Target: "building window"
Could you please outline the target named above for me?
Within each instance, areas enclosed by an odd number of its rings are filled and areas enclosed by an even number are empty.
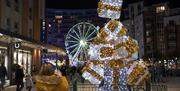
[[[152,50],[152,46],[148,45],[147,47],[146,45],[146,49],[149,51]]]
[[[32,8],[29,8],[29,19],[32,20]]]
[[[163,42],[163,37],[161,37],[163,36],[159,37],[159,41],[162,42]]]
[[[134,8],[135,7],[131,6],[131,16],[134,17]]]
[[[146,36],[150,36],[150,31],[146,31]]]
[[[174,33],[170,34],[168,36],[169,41],[170,40],[175,40],[176,38],[176,34]]]
[[[19,3],[19,0],[13,0],[16,2],[14,3]]]
[[[165,6],[158,6],[160,7],[156,7],[156,13],[161,13],[165,11]]]
[[[6,0],[6,5],[9,7],[11,7],[10,0]]]
[[[175,49],[176,47],[176,41],[172,41],[168,43],[168,49]]]
[[[14,22],[14,27],[15,31],[13,32],[18,33],[19,33],[19,23],[18,22]]]
[[[147,28],[151,28],[151,24],[149,23],[147,23],[145,24]]]
[[[33,30],[31,29],[29,29],[29,37],[32,38],[33,38]]]
[[[141,4],[138,4],[137,9],[138,7],[138,14],[141,13],[142,9]]]
[[[127,19],[129,18],[129,13],[127,9],[125,9],[124,11],[125,17],[124,15],[125,19]]]
[[[8,17],[6,20],[6,25],[9,26],[10,26],[10,19]]]
[[[175,21],[170,20],[169,23],[169,25],[175,25],[174,22]]]
[[[146,42],[149,43],[151,42],[151,38],[146,38]]]
[[[14,8],[16,12],[19,12],[19,0],[14,0],[15,3]]]
[[[10,18],[8,18],[6,19],[7,31],[10,31],[11,25],[11,23]]]
[[[14,5],[15,11],[18,12],[19,12],[19,6],[18,5]]]
[[[19,26],[18,22],[15,22],[14,24],[14,28],[17,29],[19,28]]]

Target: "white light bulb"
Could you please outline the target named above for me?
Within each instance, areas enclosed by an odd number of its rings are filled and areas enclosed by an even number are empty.
[[[87,45],[87,42],[84,40],[80,40],[80,45],[84,47],[85,46]]]

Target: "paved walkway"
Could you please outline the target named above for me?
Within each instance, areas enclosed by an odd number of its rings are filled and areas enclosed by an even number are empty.
[[[16,86],[9,86],[7,87],[6,87],[5,91],[16,91]],[[24,87],[22,91],[27,91]],[[31,91],[36,91],[34,87]]]
[[[180,91],[180,77],[175,77],[171,78],[164,79],[168,81],[164,83],[157,83],[157,85],[162,84],[162,85],[166,85],[167,87],[167,91]],[[157,91],[156,89],[155,91]],[[153,91],[153,90],[152,89],[152,91]]]
[[[169,78],[168,82],[164,83],[157,83],[160,84],[167,85],[167,89],[168,87],[167,91],[180,91],[180,77],[172,77],[174,78]],[[7,86],[5,89],[5,91],[16,91],[16,86]],[[92,86],[92,88],[95,86],[93,85],[88,85],[88,87],[90,90],[85,90],[87,91],[99,91],[94,89],[96,88],[93,89],[91,89]],[[82,90],[79,88],[78,89],[77,91],[85,91],[83,90]],[[21,91],[27,91],[25,88]],[[32,91],[36,91],[34,87],[32,90]],[[160,91],[158,90],[151,90],[154,91]],[[77,86],[80,87],[82,86],[80,85]],[[87,82],[84,83],[87,84]]]
[[[168,79],[170,80],[166,83],[165,84],[167,85],[168,91],[180,91],[180,77],[176,77],[174,78]]]

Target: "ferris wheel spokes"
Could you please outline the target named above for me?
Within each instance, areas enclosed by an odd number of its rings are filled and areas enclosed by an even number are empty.
[[[80,38],[80,37],[75,30],[72,30],[78,38],[79,40]]]
[[[91,26],[89,26],[87,32],[85,33],[85,37],[87,37],[87,33],[88,35],[90,28],[91,30]]]
[[[68,46],[67,49],[68,49],[78,46],[80,44],[73,44],[75,45]]]
[[[78,28],[79,34],[82,38],[81,28],[81,24],[76,28]]]
[[[69,41],[69,40],[66,42],[74,43],[78,43],[78,41]]]
[[[85,37],[84,33],[85,31],[85,27],[86,29],[85,24],[86,23],[83,23],[83,27],[82,31],[83,37]]]
[[[78,48],[77,46],[76,48],[72,50],[72,51],[68,54],[73,55],[72,53],[76,52]]]
[[[79,39],[70,34],[68,35],[70,36],[78,41]]]
[[[88,42],[93,40],[95,38],[92,38],[87,40]]]
[[[73,60],[78,57],[79,54],[81,50],[81,47],[79,45],[78,48],[76,52],[71,60]]]
[[[92,31],[90,35],[87,36],[87,41],[89,37],[91,37],[92,34],[95,34],[93,33],[97,31]]]

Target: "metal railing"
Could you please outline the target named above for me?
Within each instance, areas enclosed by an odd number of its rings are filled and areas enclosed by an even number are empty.
[[[151,85],[151,87],[152,91],[167,91],[167,86],[165,85]]]
[[[141,85],[134,86],[130,86],[130,89],[129,87],[130,91],[167,91],[167,86],[165,85],[161,85],[157,84],[159,85],[155,84],[157,85],[150,85],[150,88],[149,88],[145,86],[139,86]],[[100,87],[90,84],[76,84],[78,85],[70,86],[70,91],[99,91]]]

